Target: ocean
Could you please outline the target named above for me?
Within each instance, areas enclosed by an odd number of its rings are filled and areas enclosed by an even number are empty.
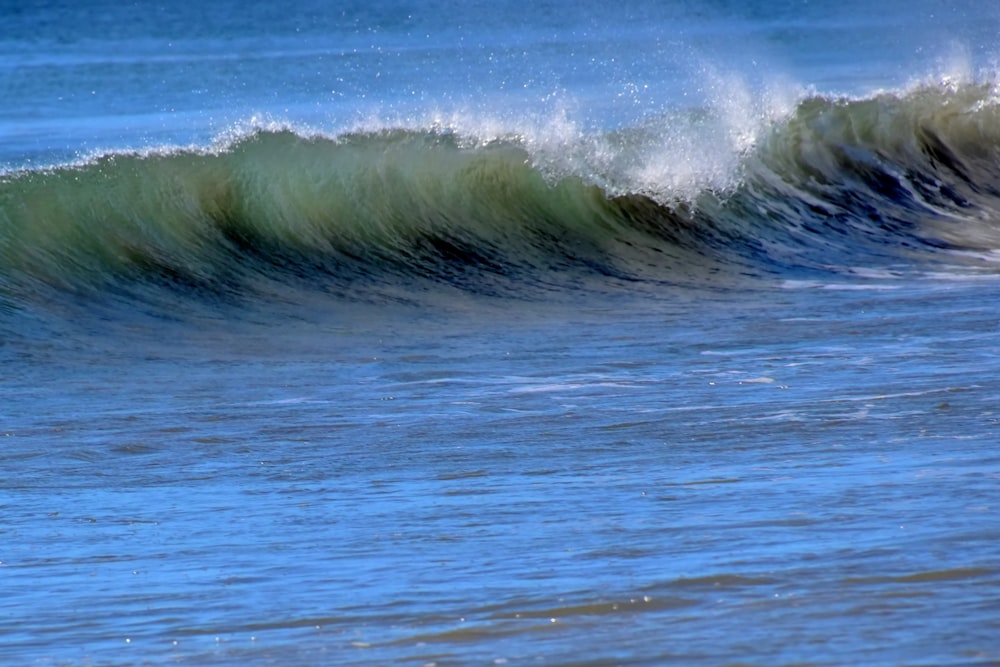
[[[0,600],[0,664],[13,665],[1000,665],[1000,4],[978,0],[684,0],[432,2],[148,2],[0,0]]]

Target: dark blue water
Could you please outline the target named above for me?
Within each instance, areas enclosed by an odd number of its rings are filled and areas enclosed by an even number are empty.
[[[988,3],[716,2],[340,4],[292,3],[176,3],[152,9],[117,3],[0,3],[0,165],[0,608],[0,663],[49,665],[544,664],[552,665],[777,664],[967,665],[999,662],[1000,502],[1000,307],[1000,110],[995,47],[1000,9]]]

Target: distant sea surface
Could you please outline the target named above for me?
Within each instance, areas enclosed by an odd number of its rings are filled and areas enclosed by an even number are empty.
[[[23,665],[1000,665],[1000,4],[974,1],[689,0],[598,2],[134,3],[0,2],[0,587],[0,663]]]

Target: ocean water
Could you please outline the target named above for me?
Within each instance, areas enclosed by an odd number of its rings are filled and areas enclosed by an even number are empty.
[[[149,3],[0,1],[0,604],[0,663],[14,665],[1000,665],[1000,5],[978,1],[689,0],[598,2]]]

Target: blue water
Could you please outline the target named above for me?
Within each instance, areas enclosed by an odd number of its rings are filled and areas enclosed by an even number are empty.
[[[111,2],[5,4],[0,56],[6,100],[0,119],[4,138],[0,160],[13,165],[99,150],[205,141],[255,117],[303,123],[331,133],[363,123],[421,122],[433,116],[498,117],[517,127],[534,118],[566,113],[580,125],[602,127],[632,123],[644,116],[735,95],[734,85],[752,90],[813,88],[824,93],[861,94],[906,85],[921,78],[990,69],[1000,10],[990,3],[925,1],[888,3],[872,14],[869,2],[801,2],[741,3],[692,1],[603,3],[344,3],[330,8],[324,3],[173,3],[155,8]]]
[[[173,3],[153,8],[112,2],[0,4],[0,461],[0,663],[44,665],[546,664],[551,665],[960,665],[1000,663],[1000,453],[1000,270],[1000,166],[999,5],[980,2],[714,2],[334,4],[295,0],[283,3]]]

